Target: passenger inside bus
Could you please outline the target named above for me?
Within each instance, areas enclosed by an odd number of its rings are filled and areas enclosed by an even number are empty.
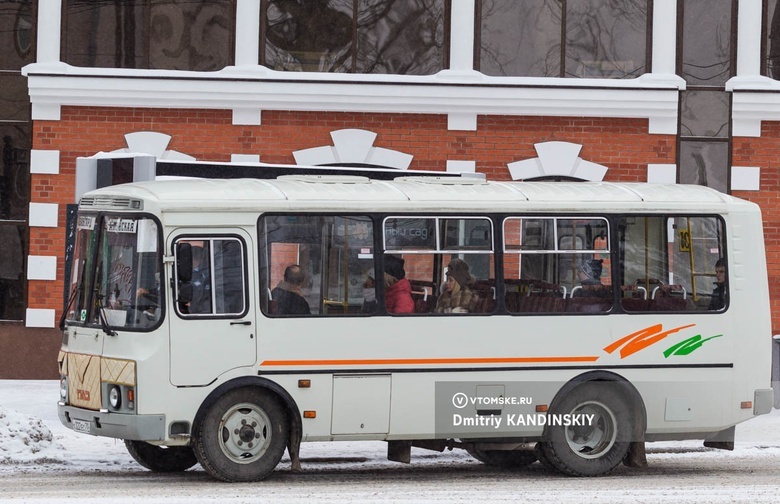
[[[192,287],[193,291],[192,296],[192,300],[188,306],[188,313],[193,314],[206,314],[211,313],[211,287],[210,280],[211,276],[209,264],[209,253],[208,249],[200,246],[192,246]]]
[[[602,259],[588,259],[582,261],[578,271],[578,277],[580,282],[580,286],[573,289],[572,293],[572,297],[606,297],[610,295],[609,289],[604,289],[601,280],[603,261]]]
[[[283,280],[275,287],[271,293],[272,298],[276,305],[277,313],[283,315],[294,315],[311,314],[310,307],[303,295],[301,290],[305,280],[305,273],[299,265],[295,264],[286,267],[284,274]]]
[[[447,279],[444,286],[442,294],[439,298],[435,312],[438,313],[468,313],[473,311],[478,297],[472,291],[470,286],[474,284],[475,279],[469,272],[469,265],[464,261],[458,258],[453,258],[450,262],[446,274]]]
[[[375,313],[377,305],[374,273],[373,269],[369,270],[363,283],[363,302],[361,306],[361,313],[368,314]]]
[[[712,294],[708,310],[712,310],[714,311],[723,309],[726,305],[728,300],[727,275],[726,263],[724,258],[719,258],[716,262],[715,267],[716,279],[715,288]]]
[[[384,255],[384,262],[385,300],[385,305],[388,313],[401,314],[414,313],[414,302],[411,293],[411,284],[405,277],[406,274],[404,268],[405,261],[401,258],[391,255]]]

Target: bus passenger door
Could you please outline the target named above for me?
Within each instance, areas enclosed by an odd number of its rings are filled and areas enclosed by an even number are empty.
[[[223,373],[235,368],[254,365],[256,360],[256,330],[254,289],[249,288],[249,280],[255,277],[254,267],[248,259],[248,252],[254,249],[251,237],[241,229],[215,232],[187,230],[185,234],[173,235],[166,248],[174,254],[174,262],[170,277],[171,306],[170,327],[170,379],[172,384],[179,386],[197,386],[210,384]]]

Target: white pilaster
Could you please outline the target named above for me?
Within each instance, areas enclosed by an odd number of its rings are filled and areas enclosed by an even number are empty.
[[[761,64],[760,57],[761,52],[762,0],[740,0],[738,3],[738,28],[737,32],[738,36],[737,45],[737,76],[756,76],[760,75],[760,68]]]
[[[238,0],[236,8],[236,29],[235,52],[235,65],[238,66],[258,65],[259,59],[260,19],[260,0]]]
[[[677,6],[677,0],[654,0],[653,5],[653,28],[652,69],[652,74],[670,74],[674,75],[676,72]]]
[[[38,7],[37,46],[37,63],[56,63],[60,61],[60,38],[61,24],[62,0],[40,0]]]
[[[450,38],[450,70],[455,71],[473,71],[475,31],[475,0],[459,0],[452,2]]]

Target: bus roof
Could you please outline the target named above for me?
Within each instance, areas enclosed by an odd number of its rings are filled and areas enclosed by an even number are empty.
[[[142,199],[154,204],[162,211],[179,211],[203,209],[246,210],[289,208],[293,201],[308,209],[339,202],[339,209],[404,209],[404,202],[416,202],[420,208],[517,210],[541,208],[618,210],[643,202],[642,208],[660,207],[724,211],[727,206],[749,203],[703,186],[600,182],[500,182],[466,178],[424,177],[399,177],[391,181],[373,180],[361,176],[321,175],[290,175],[267,180],[249,179],[191,179],[161,180],[111,186],[88,192],[81,198],[82,207],[117,208],[112,199]]]

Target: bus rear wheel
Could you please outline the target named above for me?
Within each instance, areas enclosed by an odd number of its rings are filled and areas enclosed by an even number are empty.
[[[198,462],[192,448],[188,446],[162,447],[154,445],[141,441],[125,440],[125,444],[128,451],[134,460],[147,469],[156,472],[182,472],[194,466]]]
[[[284,410],[277,399],[261,389],[249,388],[231,390],[217,399],[208,409],[198,425],[194,441],[194,450],[198,460],[208,473],[218,479],[230,482],[244,482],[261,480],[273,471],[278,464],[284,452],[289,436],[289,428]]]
[[[473,457],[486,465],[505,468],[518,468],[528,466],[537,460],[537,455],[531,450],[487,450],[467,449],[468,453]]]
[[[579,419],[584,421],[584,425],[552,425],[548,427],[546,438],[539,446],[546,461],[565,474],[573,476],[599,476],[609,473],[622,462],[629,450],[633,424],[625,396],[617,385],[604,382],[591,382],[579,386],[565,396],[556,407],[554,413],[569,415],[569,419]]]

